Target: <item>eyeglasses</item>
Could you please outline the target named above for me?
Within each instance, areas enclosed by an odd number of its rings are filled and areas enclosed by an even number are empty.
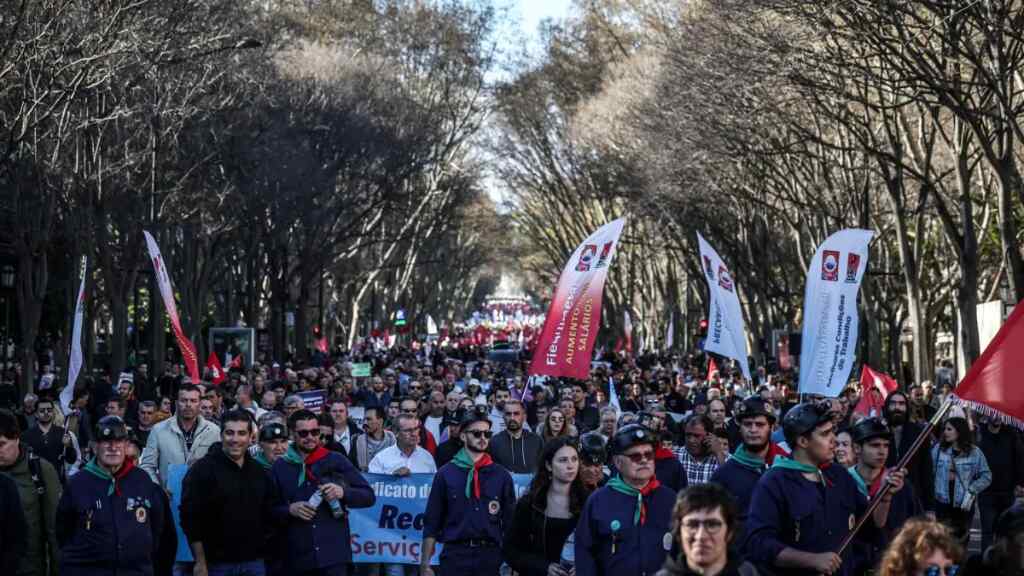
[[[944,568],[937,565],[932,565],[928,566],[925,572],[926,576],[938,576],[941,574],[945,576],[955,576],[959,573],[960,565],[953,564]]]
[[[37,412],[42,413],[49,413],[53,412],[53,408],[39,408],[38,407]]]
[[[416,428],[402,429],[399,430],[399,432],[409,434],[414,434],[419,432],[421,428],[417,427]]]
[[[322,433],[317,429],[312,429],[310,430],[295,430],[296,436],[300,438],[306,438],[311,436],[316,437]]]
[[[646,451],[637,452],[629,454],[624,454],[632,463],[638,464],[646,461],[650,461],[654,459],[654,450],[648,450]]]
[[[476,439],[480,439],[481,437],[489,439],[492,437],[492,432],[489,430],[467,430],[466,433],[472,436]]]
[[[692,534],[698,532],[702,526],[706,532],[711,535],[717,534],[722,528],[724,524],[720,519],[708,519],[704,520],[694,519],[683,521],[682,526],[685,531]]]

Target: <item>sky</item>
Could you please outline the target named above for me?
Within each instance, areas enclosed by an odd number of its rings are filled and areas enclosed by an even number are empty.
[[[568,16],[571,6],[571,0],[506,0],[511,9],[513,18],[518,17],[521,32],[535,42],[537,38],[537,28],[541,21],[546,18],[560,19]]]

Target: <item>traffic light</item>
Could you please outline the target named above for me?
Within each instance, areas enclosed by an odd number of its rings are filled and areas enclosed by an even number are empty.
[[[702,337],[707,336],[708,324],[708,319],[701,319],[699,323],[698,335]]]

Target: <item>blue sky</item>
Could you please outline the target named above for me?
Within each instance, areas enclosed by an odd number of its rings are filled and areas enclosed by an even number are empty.
[[[567,16],[572,4],[571,0],[507,0],[513,12],[513,16],[518,16],[520,21],[520,28],[523,34],[536,39],[537,26],[545,18],[561,19]]]

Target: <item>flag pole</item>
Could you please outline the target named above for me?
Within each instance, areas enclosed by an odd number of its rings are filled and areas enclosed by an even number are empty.
[[[943,403],[933,416],[926,427],[919,435],[909,449],[894,468],[896,470],[905,469],[916,454],[953,405],[953,395],[949,393]],[[836,553],[841,556],[852,542],[857,533],[864,525],[872,515],[892,487],[887,481],[870,501],[867,509],[844,539]]]

